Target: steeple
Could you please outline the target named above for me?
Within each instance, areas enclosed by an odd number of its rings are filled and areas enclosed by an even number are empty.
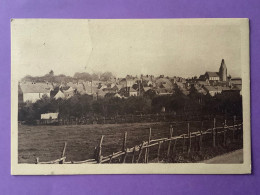
[[[224,59],[222,59],[220,68],[227,69]]]
[[[219,69],[219,73],[220,81],[227,81],[227,69],[224,59],[222,59],[221,64]]]

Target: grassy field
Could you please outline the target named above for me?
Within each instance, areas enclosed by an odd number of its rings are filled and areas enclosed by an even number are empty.
[[[121,151],[124,133],[127,130],[127,147],[132,147],[139,144],[148,139],[149,129],[151,126],[152,130],[152,139],[167,137],[169,136],[169,131],[170,123],[166,122],[161,122],[159,123],[137,123],[115,124],[77,125],[65,126],[35,126],[19,125],[18,130],[18,158],[19,163],[35,163],[35,158],[39,157],[40,161],[48,161],[60,158],[64,144],[64,142],[67,142],[66,157],[66,161],[78,161],[93,158],[94,150],[95,146],[97,146],[101,136],[104,135],[104,138],[102,151],[102,155],[106,156],[114,152]],[[173,136],[179,135],[187,132],[187,122],[174,124],[174,129]],[[201,127],[201,122],[192,122],[190,125],[190,131],[198,131]],[[204,128],[202,129],[212,128],[214,122],[208,121],[204,123]],[[221,121],[217,122],[217,127],[222,125]],[[231,120],[228,125],[231,125]]]

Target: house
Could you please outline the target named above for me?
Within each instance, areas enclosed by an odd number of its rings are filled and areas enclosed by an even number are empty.
[[[152,88],[150,87],[143,87],[144,92],[146,92]]]
[[[75,82],[77,83],[70,82],[66,84],[68,85],[67,86],[71,87],[76,90],[76,92],[82,95],[86,93],[85,87],[83,83]]]
[[[64,94],[66,99],[71,98],[73,95],[74,97],[75,91],[72,87],[67,88],[69,89],[63,91]]]
[[[129,96],[137,96],[138,94],[137,90],[136,90],[131,87],[130,86],[129,92]]]
[[[39,83],[31,82],[28,82],[24,83],[20,83],[19,85],[20,93],[19,97],[20,101],[25,102],[31,102],[33,103],[40,99],[44,96],[50,97],[50,93],[53,88],[52,84],[48,83]]]
[[[205,79],[209,80],[210,81],[219,81],[220,80],[218,72],[206,72],[205,75]]]
[[[117,93],[113,96],[118,98],[122,98],[124,97]]]
[[[186,87],[186,84],[181,82],[176,82],[175,84],[181,89]]]
[[[222,91],[229,91],[230,89],[229,87],[215,86],[204,86],[204,88],[207,92],[209,94],[212,96],[215,96],[217,94],[222,93]]]
[[[106,97],[105,96],[108,92],[103,90],[99,90],[101,89],[97,90],[96,94],[97,98],[98,99]]]
[[[65,99],[65,95],[60,89],[58,92],[54,97],[55,100],[56,98],[56,100],[60,98],[63,99]]]
[[[133,79],[129,78],[131,79],[126,79],[126,87],[131,87],[137,82],[135,81],[137,80]]]
[[[109,88],[111,87],[107,88],[104,88],[103,91],[107,93],[117,93],[117,91],[116,87],[114,88]]]
[[[231,84],[238,85],[242,85],[242,79],[240,78],[232,78],[230,81]]]
[[[119,91],[119,87],[116,85],[113,86],[113,88],[111,84],[111,89],[112,89],[117,93]]]
[[[98,87],[101,82],[102,81],[96,80],[92,80],[91,85],[94,87]]]
[[[202,87],[210,84],[206,81],[197,81],[197,85],[201,87]]]
[[[122,89],[124,87],[132,87],[136,82],[136,80],[128,76],[127,78],[124,78],[120,80],[119,84],[122,85]]]
[[[158,78],[155,82],[158,87],[162,86],[163,85],[168,87],[172,87],[172,85],[171,81],[167,78]]]
[[[197,92],[202,94],[205,95],[207,94],[207,92],[204,88],[199,86],[195,86],[195,88],[197,91]]]
[[[239,94],[242,95],[242,85],[236,85],[231,88],[225,87],[227,88],[223,89],[222,93],[227,95],[231,96],[235,94]]]
[[[232,78],[231,80],[230,78],[229,85],[232,87],[238,86],[238,88],[242,88],[242,79],[240,78]]]
[[[151,86],[149,87],[153,86],[153,82],[152,81],[148,81],[147,84],[147,86]]]
[[[93,82],[87,81],[88,82],[84,82],[83,84],[85,91],[86,94],[91,95],[97,92],[98,88],[98,84],[99,85],[97,82]]]
[[[114,87],[118,87],[117,88],[118,91],[123,88],[123,85],[118,84]]]
[[[143,81],[151,81],[155,78],[154,77],[153,75],[145,75],[141,74],[140,79]]]

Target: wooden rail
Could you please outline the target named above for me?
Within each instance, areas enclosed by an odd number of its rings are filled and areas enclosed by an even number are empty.
[[[169,132],[169,137],[165,138],[155,139],[151,139],[152,131],[151,127],[149,130],[148,140],[144,141],[140,144],[130,148],[127,148],[127,132],[125,132],[123,140],[122,150],[111,154],[107,156],[102,156],[102,145],[104,136],[102,135],[98,145],[95,149],[94,158],[81,161],[69,161],[65,162],[65,153],[67,145],[67,142],[65,142],[61,157],[59,159],[47,162],[40,162],[38,157],[36,159],[36,164],[90,164],[109,163],[113,163],[113,160],[116,158],[118,163],[126,163],[127,157],[131,157],[130,163],[139,163],[144,150],[144,154],[143,163],[149,163],[149,157],[151,148],[157,146],[157,162],[160,162],[160,158],[162,161],[162,144],[167,143],[167,147],[166,158],[168,159],[172,153],[176,152],[176,146],[177,142],[181,143],[182,153],[187,152],[188,156],[191,152],[192,148],[196,151],[201,151],[201,149],[206,144],[202,143],[206,141],[212,142],[212,147],[215,148],[220,144],[227,145],[227,138],[228,132],[231,132],[231,140],[234,141],[235,139],[235,132],[242,131],[243,124],[241,123],[237,124],[236,117],[233,118],[233,125],[228,126],[225,119],[222,127],[216,127],[216,120],[214,117],[213,123],[213,127],[202,132],[203,125],[203,121],[201,124],[201,129],[197,131],[193,132],[190,131],[190,123],[187,123],[187,133],[175,136],[173,136],[174,130],[172,125],[170,125]],[[206,135],[211,137],[206,139]],[[237,133],[238,139],[240,134]],[[219,142],[222,140],[222,143]]]

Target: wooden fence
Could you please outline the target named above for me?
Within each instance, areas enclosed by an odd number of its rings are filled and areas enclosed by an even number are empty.
[[[39,158],[36,158],[36,164],[89,164],[112,163],[138,163],[161,162],[167,162],[171,155],[178,152],[185,153],[189,155],[192,151],[200,151],[204,147],[210,147],[214,148],[220,145],[225,146],[232,142],[239,139],[243,139],[243,123],[238,121],[234,115],[233,121],[233,125],[228,126],[226,120],[223,121],[223,126],[216,127],[216,118],[213,119],[213,127],[209,129],[203,131],[203,122],[200,130],[193,132],[190,131],[190,123],[187,123],[187,133],[176,136],[173,136],[174,132],[174,129],[172,125],[170,125],[169,132],[169,137],[165,138],[156,139],[152,139],[152,128],[149,129],[148,139],[140,144],[130,148],[127,148],[127,132],[125,132],[121,150],[113,153],[107,156],[102,156],[102,145],[104,138],[103,134],[96,148],[95,146],[94,158],[81,161],[65,161],[66,159],[65,153],[67,145],[66,141],[60,158],[56,160],[45,162],[40,162]]]

